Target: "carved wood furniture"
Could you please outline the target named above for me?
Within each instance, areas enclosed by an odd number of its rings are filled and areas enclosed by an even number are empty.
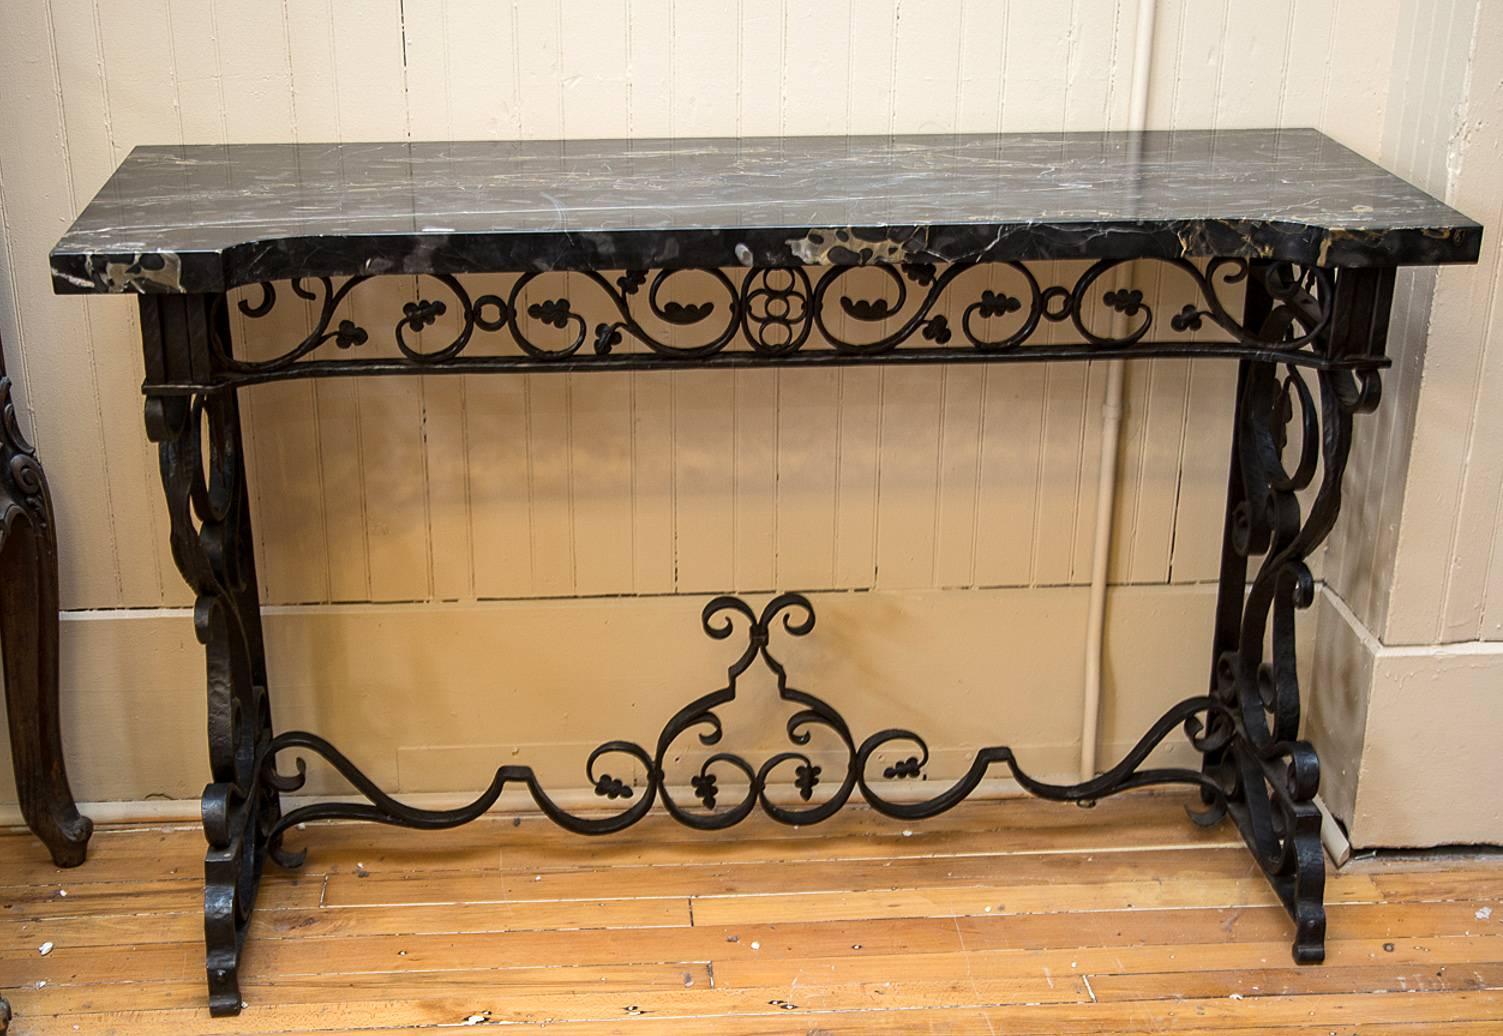
[[[41,839],[58,867],[75,867],[84,861],[93,822],[78,813],[68,782],[61,740],[59,693],[58,580],[56,534],[46,476],[31,445],[21,433],[0,342],[0,648],[3,652],[7,718],[15,779],[23,818],[29,829]],[[8,1031],[12,1013],[8,1002],[0,995],[0,1035]]]
[[[46,477],[33,449],[21,432],[0,346],[0,644],[3,648],[7,714],[14,772],[22,814],[30,830],[40,838],[59,867],[73,867],[83,863],[93,824],[78,812],[68,783],[62,747],[59,700],[59,608],[56,530]]]
[[[1333,526],[1356,418],[1377,405],[1396,266],[1476,261],[1481,227],[1313,130],[790,139],[142,147],[128,157],[51,254],[56,291],[137,294],[144,337],[147,434],[159,445],[175,561],[197,596],[195,625],[206,650],[212,778],[205,791],[207,968],[213,1012],[240,1011],[239,958],[264,860],[296,867],[283,834],[298,822],[343,816],[422,828],[446,828],[483,814],[507,784],[523,785],[548,817],[581,834],[605,834],[635,823],[658,801],[679,821],[702,829],[729,827],[758,807],[788,824],[823,820],[858,793],[877,811],[910,821],[956,806],[996,767],[1044,798],[1083,803],[1145,784],[1183,784],[1199,789],[1203,825],[1230,816],[1293,919],[1293,953],[1301,963],[1323,959],[1325,924],[1315,750],[1301,739],[1293,614],[1314,599],[1307,558]],[[782,594],[759,610],[734,597],[715,598],[702,616],[709,637],[742,637],[726,685],[685,705],[650,744],[605,742],[584,763],[605,815],[569,813],[552,800],[527,765],[506,765],[468,808],[417,810],[386,796],[342,753],[314,734],[273,728],[242,454],[238,388],[305,377],[1108,359],[1166,356],[1236,359],[1240,368],[1210,683],[1168,711],[1119,764],[1093,780],[1060,786],[1030,777],[1006,747],[982,749],[963,778],[932,798],[893,797],[888,783],[922,775],[929,752],[919,733],[893,729],[859,737],[829,702],[796,687],[771,650],[778,638],[811,633],[814,610],[800,594]],[[789,750],[758,763],[722,750],[688,775],[665,772],[671,746],[692,731],[710,746],[723,734],[715,709],[735,696],[737,677],[760,661],[792,708]],[[315,315],[313,331],[265,356],[236,347],[231,321],[264,318],[290,292]],[[324,757],[365,800],[280,810],[279,794],[301,786],[303,759],[287,774],[277,760],[289,750]],[[1130,260],[1168,265],[1192,282],[1200,298],[1167,315],[1117,275]],[[420,278],[426,294],[394,312],[389,330],[358,323],[345,301],[392,274]],[[1150,751],[1180,727],[1203,758],[1199,769],[1144,766]],[[818,767],[805,747],[814,733],[842,745],[844,765]],[[516,275],[504,291],[474,293],[461,278],[478,272]],[[646,776],[636,787],[611,774],[634,761]],[[858,287],[858,266],[875,267],[881,287]],[[792,807],[767,790],[784,780],[797,792]],[[1041,341],[1050,324],[1074,330],[1065,340]],[[1062,279],[1050,260],[1087,261]],[[436,334],[446,312],[459,331]]]

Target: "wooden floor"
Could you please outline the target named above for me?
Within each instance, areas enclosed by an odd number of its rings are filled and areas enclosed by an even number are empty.
[[[906,826],[855,808],[819,828],[791,830],[759,818],[718,836],[694,833],[658,816],[617,837],[593,841],[561,833],[536,816],[487,820],[450,833],[422,834],[362,825],[325,826],[295,836],[312,850],[302,873],[267,872],[244,966],[244,1014],[213,1021],[204,1007],[198,881],[201,835],[193,827],[101,829],[84,868],[56,871],[29,836],[0,833],[0,985],[15,1011],[12,1033],[432,1032],[434,1027],[509,1024],[561,1033],[1177,1033],[1300,1034],[1503,1033],[1503,859],[1476,854],[1359,862],[1329,880],[1330,944],[1325,966],[1297,969],[1289,959],[1290,926],[1229,825],[1204,833],[1183,818],[1183,797],[1134,795],[1087,810],[1023,800],[967,805],[936,821]]]

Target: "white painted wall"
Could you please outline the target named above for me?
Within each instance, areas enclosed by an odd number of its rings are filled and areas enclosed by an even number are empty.
[[[1378,154],[1383,163],[1486,225],[1480,264],[1400,276],[1390,348],[1396,360],[1373,434],[1360,438],[1352,469],[1356,490],[1327,553],[1328,603],[1322,612],[1312,729],[1328,761],[1322,792],[1361,846],[1503,841],[1503,812],[1474,790],[1503,783],[1503,755],[1497,751],[1503,693],[1503,418],[1497,401],[1503,388],[1503,100],[1503,6],[1491,0],[1440,0],[1401,7],[1386,122]]]
[[[683,621],[709,592],[796,589],[863,591],[830,600],[817,635],[830,651],[899,630],[894,618],[937,624],[989,601],[993,623],[949,648],[952,676],[916,686],[875,666],[819,688],[837,701],[860,700],[870,686],[943,717],[981,696],[995,708],[996,731],[939,723],[942,748],[1012,738],[1057,773],[1075,756],[1102,370],[1077,365],[998,368],[439,378],[267,386],[250,391],[247,406],[263,592],[288,640],[321,648],[272,662],[284,723],[351,727],[350,746],[395,788],[437,790],[439,772],[397,768],[436,749],[530,741],[532,758],[577,757],[578,718],[598,708],[558,659],[581,642],[601,645],[600,665],[644,676],[631,736],[650,737],[670,710],[719,671]],[[129,148],[143,142],[1098,129],[1125,121],[1135,0],[882,0],[878,2],[343,0],[323,3],[11,0],[0,9],[0,323],[25,414],[53,482],[62,540],[68,735],[83,799],[195,794],[202,779],[201,697],[183,587],[169,558],[154,455],[141,431],[136,313],[130,300],[52,297],[45,252]],[[1130,367],[1115,534],[1104,756],[1110,756],[1161,707],[1201,688],[1216,560],[1233,366],[1158,360]],[[1409,96],[1391,72],[1432,5],[1417,0],[1160,0],[1148,111],[1154,127],[1313,125],[1378,159]],[[391,705],[401,691],[362,683],[342,661],[366,651],[372,637],[417,651],[410,674],[444,706],[432,714]],[[547,617],[554,634],[517,644],[484,624],[510,608]],[[429,653],[433,603],[474,635]],[[486,676],[523,687],[498,714]],[[127,733],[154,735],[148,759],[131,754]],[[1468,49],[1458,14],[1443,52]],[[370,296],[359,304],[387,312],[401,301]],[[1170,297],[1177,289],[1150,274],[1144,287]],[[609,608],[551,603],[602,596]],[[295,334],[296,312],[273,330]],[[994,633],[1027,628],[1024,642]]]

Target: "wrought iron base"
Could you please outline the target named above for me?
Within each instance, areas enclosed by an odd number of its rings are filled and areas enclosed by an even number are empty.
[[[858,743],[844,718],[829,703],[791,685],[768,645],[775,627],[796,638],[814,629],[814,611],[802,595],[782,594],[758,612],[734,596],[713,599],[701,618],[707,635],[726,640],[744,622],[747,640],[723,687],[692,701],[666,722],[652,748],[628,741],[607,741],[589,755],[584,769],[597,794],[618,811],[602,816],[572,814],[550,798],[528,766],[501,766],[486,791],[465,807],[439,811],[414,809],[388,796],[332,745],[310,732],[273,733],[236,389],[257,379],[500,368],[519,362],[573,370],[588,326],[561,298],[526,307],[531,317],[575,336],[559,350],[540,347],[514,325],[522,299],[457,295],[464,320],[458,339],[434,353],[420,353],[403,335],[431,325],[441,308],[431,300],[410,304],[396,333],[402,361],[305,361],[324,344],[356,349],[369,335],[348,321],[332,325],[343,291],[326,282],[320,324],[306,340],[261,366],[233,358],[227,299],[217,295],[141,295],[149,434],[159,447],[176,563],[196,595],[195,628],[206,650],[211,779],[204,796],[207,966],[214,1014],[239,1012],[238,966],[264,859],[295,867],[302,859],[280,847],[289,825],[343,817],[432,830],[463,824],[485,813],[508,784],[524,784],[541,811],[572,832],[602,835],[632,826],[658,802],[679,822],[705,831],[733,826],[759,808],[780,823],[813,824],[834,815],[857,793],[875,810],[903,821],[935,816],[962,802],[994,767],[1004,767],[1030,793],[1057,801],[1087,802],[1149,784],[1197,787],[1205,809],[1191,814],[1202,825],[1230,816],[1295,922],[1294,957],[1303,964],[1322,960],[1325,926],[1316,753],[1299,735],[1301,708],[1294,615],[1314,601],[1314,580],[1306,562],[1336,522],[1355,416],[1377,406],[1393,275],[1392,269],[1324,271],[1258,261],[1211,266],[1199,283],[1211,301],[1184,309],[1170,329],[1184,332],[1208,317],[1235,340],[1221,354],[1241,358],[1209,692],[1173,706],[1111,771],[1075,785],[1049,784],[1027,774],[1007,747],[984,748],[950,788],[915,801],[891,799],[872,771],[891,781],[918,778],[929,761],[928,745],[912,730],[882,729]],[[727,352],[725,336],[689,349],[643,339],[651,354],[612,356],[619,334],[644,335],[625,300],[645,282],[635,273],[621,278],[617,321],[597,327],[595,368],[619,359],[642,366],[812,362],[953,362],[965,355],[991,359],[1176,354],[1144,339],[1151,316],[1136,293],[1112,290],[1101,297],[1115,312],[1143,319],[1127,339],[1104,339],[1081,324],[1081,306],[1109,266],[1097,263],[1072,288],[1043,286],[1024,269],[1028,316],[1014,338],[982,339],[962,320],[971,351],[898,350],[908,336],[940,341],[948,329],[930,310],[958,274],[886,269],[893,299],[840,299],[855,320],[882,321],[904,305],[909,281],[928,292],[895,337],[806,354],[801,348],[841,273],[828,273],[810,290],[800,273],[751,271],[735,296],[729,334],[778,297],[778,327],[800,316],[775,343],[752,333],[751,351]],[[735,699],[737,679],[759,659],[775,675],[780,699],[795,707],[785,726],[790,747],[755,764],[741,754],[717,750],[724,729],[715,709]],[[365,801],[309,805],[282,815],[279,794],[303,786],[305,760],[290,775],[277,771],[277,757],[290,749],[321,756],[347,778]],[[1064,357],[1022,343],[1042,321],[1068,320],[1085,336],[1086,354]],[[1203,758],[1200,769],[1144,768],[1150,752],[1180,725]],[[460,357],[474,329],[497,330],[510,325],[523,356]],[[664,766],[672,747],[691,730],[710,753],[684,783],[671,782]],[[666,273],[648,289],[649,310],[671,325],[699,323],[711,309],[659,300]],[[992,290],[968,311],[980,319],[1025,313],[1022,300]],[[1216,283],[1245,283],[1244,315],[1235,321],[1213,296]],[[247,320],[265,314],[275,297],[269,287],[261,301],[241,308]],[[810,749],[815,733],[840,749],[834,757]],[[797,793],[790,804],[768,788],[786,779]],[[295,281],[294,292],[311,301],[314,289]],[[802,291],[807,306],[781,308]]]
[[[285,867],[299,867],[305,854],[283,850],[281,838],[289,827],[316,820],[363,820],[418,829],[446,829],[485,815],[508,785],[522,784],[545,816],[571,832],[597,836],[623,830],[646,816],[658,800],[676,821],[702,831],[733,827],[759,808],[776,821],[801,826],[827,820],[847,805],[855,791],[877,812],[906,822],[936,816],[962,803],[995,766],[1003,766],[1028,793],[1051,801],[1089,803],[1131,789],[1174,783],[1199,788],[1205,809],[1189,813],[1196,824],[1211,825],[1231,814],[1296,923],[1294,958],[1303,964],[1323,958],[1324,922],[1319,818],[1303,785],[1286,789],[1291,802],[1302,797],[1286,836],[1296,868],[1257,852],[1260,831],[1284,827],[1268,798],[1243,792],[1254,785],[1242,768],[1263,764],[1239,736],[1236,713],[1214,695],[1187,698],[1167,711],[1118,764],[1094,779],[1074,784],[1050,784],[1028,775],[1007,746],[981,748],[964,775],[938,794],[916,800],[889,798],[874,776],[888,782],[923,778],[930,749],[919,733],[895,728],[878,731],[857,744],[845,719],[830,703],[790,684],[783,665],[769,650],[775,628],[797,638],[812,632],[816,619],[809,599],[790,592],[771,600],[759,613],[739,597],[721,596],[709,601],[702,613],[703,632],[715,639],[728,639],[744,621],[746,642],[722,687],[693,700],[667,721],[652,749],[626,740],[606,741],[589,754],[584,768],[597,797],[624,807],[606,816],[575,813],[561,807],[542,786],[531,766],[504,765],[477,799],[457,809],[424,811],[387,795],[347,757],[322,737],[303,731],[287,731],[267,740],[255,760],[253,787],[235,791],[233,799],[250,804],[303,786],[307,760],[297,755],[293,774],[279,772],[275,760],[286,751],[310,752],[331,764],[367,801],[315,803],[289,811],[265,826],[241,825],[245,838],[214,839],[221,849],[210,869],[206,903],[243,903],[233,933],[228,925],[209,926],[212,1011],[225,1015],[239,1012],[238,959],[263,856]],[[736,698],[738,680],[759,659],[775,677],[778,697],[796,708],[785,724],[790,748],[756,763],[741,754],[717,750],[675,784],[665,766],[675,745],[691,731],[710,749],[720,743],[725,729],[715,710]],[[1148,757],[1176,728],[1183,728],[1199,751],[1218,753],[1235,764],[1204,768],[1143,768]],[[809,747],[819,731],[845,754],[842,768],[818,764]],[[612,755],[641,772],[634,781],[607,770],[601,762]],[[801,805],[788,805],[770,789],[780,780],[789,779]],[[206,816],[222,807],[223,786],[211,786],[205,798]],[[885,766],[873,759],[878,751],[903,746]],[[727,777],[746,788],[726,802]],[[674,796],[687,785],[697,803],[687,804]]]

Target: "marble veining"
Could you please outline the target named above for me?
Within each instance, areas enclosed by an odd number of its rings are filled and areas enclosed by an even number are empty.
[[[55,290],[62,292],[212,292],[292,276],[596,269],[972,262],[986,260],[1243,257],[1339,267],[1471,262],[1479,256],[1481,226],[1313,129],[868,137],[145,146],[132,151],[50,254]]]

